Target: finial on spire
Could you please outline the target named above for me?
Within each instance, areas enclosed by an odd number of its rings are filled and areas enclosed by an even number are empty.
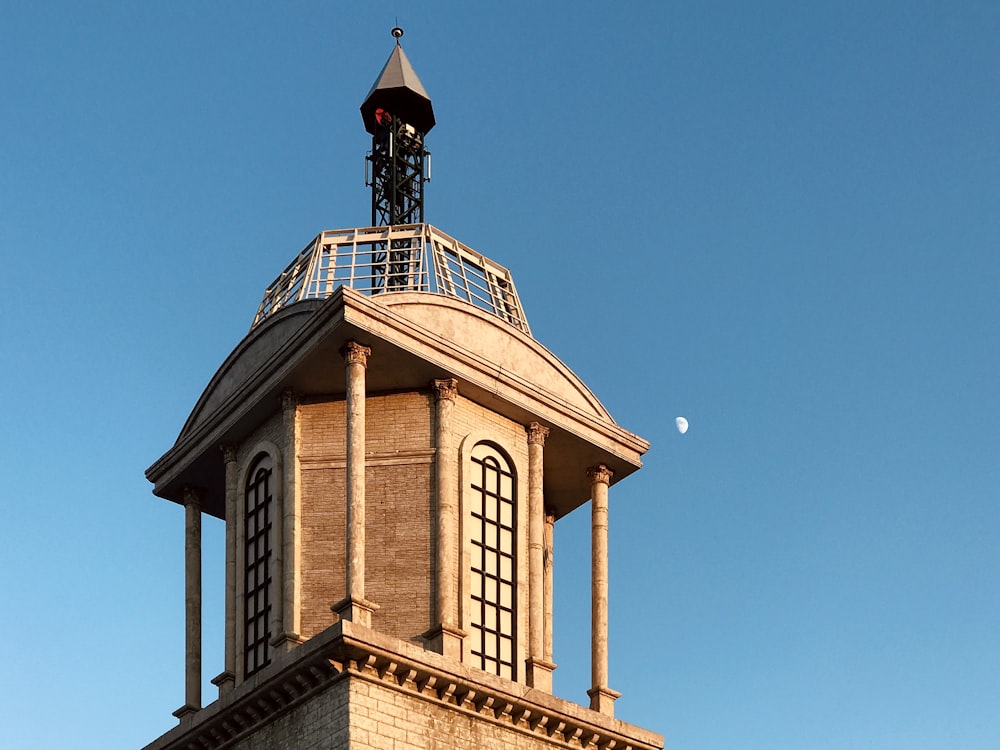
[[[435,122],[431,101],[411,65],[399,41],[403,31],[401,27],[397,26],[391,29],[397,43],[361,107],[361,112],[367,131],[374,135],[377,126],[376,111],[380,107],[425,134],[434,126]]]

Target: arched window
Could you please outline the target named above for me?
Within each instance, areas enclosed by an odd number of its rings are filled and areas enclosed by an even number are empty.
[[[480,443],[473,447],[471,454],[471,487],[468,519],[471,557],[470,584],[471,607],[470,618],[470,650],[475,664],[484,670],[515,680],[516,565],[516,538],[515,477],[508,459],[495,448],[487,443]]]
[[[244,675],[249,676],[269,664],[270,619],[271,605],[271,572],[273,552],[273,516],[275,507],[274,496],[274,460],[267,454],[260,454],[247,474],[245,493],[244,524],[244,658]]]

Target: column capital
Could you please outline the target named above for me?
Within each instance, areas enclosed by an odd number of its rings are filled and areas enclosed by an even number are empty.
[[[606,467],[604,464],[600,464],[587,469],[587,475],[591,480],[592,483],[601,483],[609,485],[614,472]]]
[[[372,351],[370,347],[364,346],[354,341],[348,341],[340,351],[347,364],[360,364],[365,368],[367,365],[367,359],[370,355]]]
[[[237,446],[233,443],[225,443],[220,445],[220,450],[223,455],[225,463],[235,463],[237,460]]]
[[[283,412],[293,409],[297,406],[299,401],[298,395],[292,388],[286,388],[281,395],[281,404]]]
[[[435,379],[430,382],[436,393],[437,400],[445,400],[456,401],[458,393],[458,380],[454,378],[447,379]]]
[[[526,426],[528,445],[544,445],[546,439],[550,433],[550,429],[537,422],[531,422]]]
[[[183,501],[184,507],[192,506],[197,510],[201,510],[201,499],[197,491],[190,487],[185,486],[182,491]]]

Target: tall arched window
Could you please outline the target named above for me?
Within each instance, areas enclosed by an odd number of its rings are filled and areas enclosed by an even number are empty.
[[[494,447],[486,443],[480,443],[473,447],[471,454],[471,489],[468,519],[471,554],[470,589],[471,600],[470,625],[470,650],[475,664],[484,670],[515,680],[516,565],[516,537],[515,478],[509,460]]]
[[[244,675],[249,676],[269,664],[270,619],[271,605],[271,573],[273,550],[274,478],[274,462],[271,456],[262,453],[255,461],[247,475],[245,493],[244,526],[245,538],[244,552]]]

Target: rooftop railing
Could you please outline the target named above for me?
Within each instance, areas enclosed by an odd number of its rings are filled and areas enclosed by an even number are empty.
[[[402,292],[421,292],[443,295],[466,301],[530,335],[530,331],[509,271],[429,224],[348,229],[325,231],[312,240],[266,290],[253,322],[252,329],[282,308],[301,300],[329,298],[339,286],[346,286],[369,296]]]

